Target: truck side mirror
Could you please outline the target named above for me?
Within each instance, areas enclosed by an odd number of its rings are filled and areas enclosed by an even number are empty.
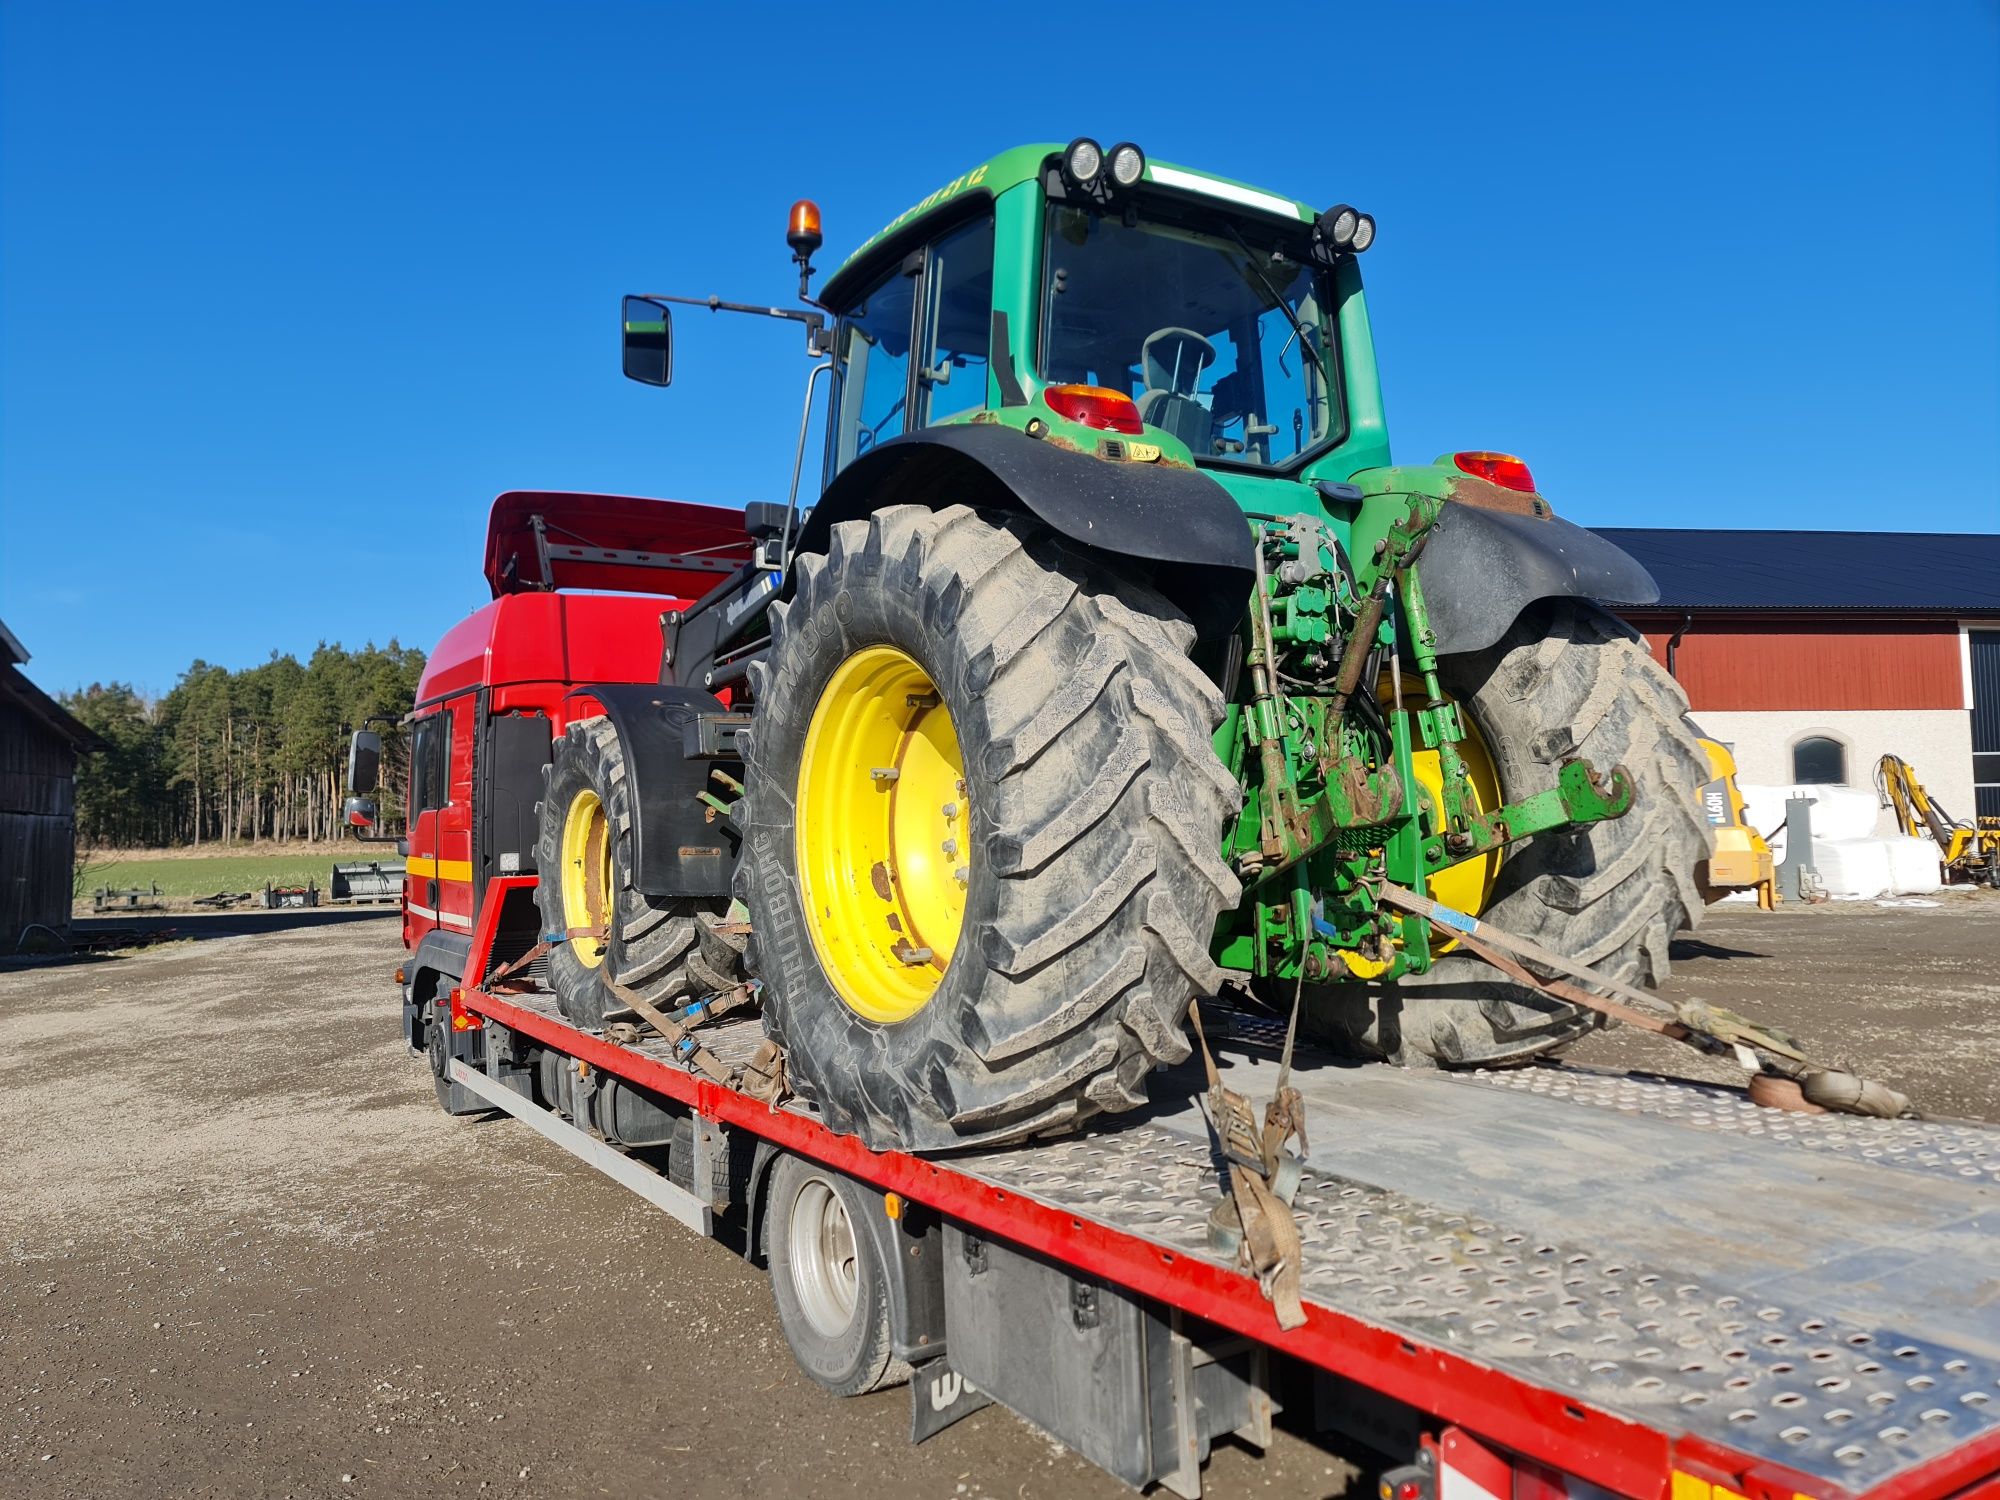
[[[347,797],[343,805],[343,821],[348,827],[365,833],[374,829],[378,819],[378,808],[375,800],[359,797]]]
[[[664,387],[670,385],[672,376],[672,339],[670,310],[663,302],[647,297],[625,296],[622,303],[621,328],[623,371],[626,378],[650,385]]]
[[[381,752],[381,741],[378,733],[368,730],[356,730],[351,737],[348,760],[346,782],[348,791],[358,794],[365,794],[374,790],[378,783]]]

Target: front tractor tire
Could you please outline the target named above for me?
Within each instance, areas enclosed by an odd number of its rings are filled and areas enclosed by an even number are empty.
[[[640,892],[633,883],[632,844],[633,800],[621,742],[610,720],[601,717],[570,724],[551,757],[539,814],[537,902],[544,934],[564,936],[551,950],[547,976],[562,1013],[577,1026],[600,1029],[607,1014],[625,1007],[610,980],[658,1007],[727,987],[734,979],[712,961],[721,946],[704,932],[723,920],[727,900],[657,897]]]
[[[1709,773],[1681,690],[1626,628],[1593,604],[1563,599],[1531,608],[1487,651],[1442,659],[1439,674],[1488,747],[1504,796],[1518,799],[1552,785],[1563,760],[1580,755],[1604,771],[1622,763],[1635,782],[1635,803],[1624,816],[1516,845],[1503,860],[1478,915],[1499,929],[1523,936],[1628,984],[1656,986],[1667,978],[1671,939],[1702,915],[1695,871],[1711,847],[1697,792]],[[1507,1066],[1557,1051],[1602,1024],[1596,1013],[1511,983],[1468,952],[1444,952],[1429,972],[1366,990],[1357,984],[1307,989],[1308,1031],[1350,1055],[1410,1064],[1455,1067]]]
[[[1112,574],[1026,517],[899,505],[833,527],[826,554],[800,557],[793,602],[774,610],[773,648],[751,677],[758,708],[747,767],[741,892],[750,909],[767,1032],[785,1048],[791,1080],[835,1128],[858,1133],[872,1148],[937,1149],[1024,1137],[1142,1103],[1147,1072],[1189,1055],[1183,1024],[1190,1001],[1221,982],[1207,947],[1218,916],[1241,892],[1217,851],[1240,794],[1210,745],[1223,705],[1219,690],[1187,659],[1195,632],[1158,594]]]

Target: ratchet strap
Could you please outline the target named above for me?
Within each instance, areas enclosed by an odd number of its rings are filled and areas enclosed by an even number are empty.
[[[1238,1261],[1257,1277],[1262,1294],[1272,1304],[1281,1330],[1296,1328],[1305,1321],[1300,1292],[1301,1238],[1289,1206],[1271,1187],[1276,1165],[1267,1159],[1266,1144],[1281,1121],[1302,1114],[1296,1093],[1281,1082],[1288,1073],[1290,1044],[1278,1094],[1267,1111],[1265,1128],[1260,1133],[1248,1100],[1223,1085],[1204,1032],[1197,1000],[1189,1009],[1208,1079],[1211,1122],[1225,1158],[1229,1195],[1211,1216],[1211,1227],[1228,1237],[1233,1230]],[[1281,1100],[1288,1094],[1291,1102],[1281,1109]]]

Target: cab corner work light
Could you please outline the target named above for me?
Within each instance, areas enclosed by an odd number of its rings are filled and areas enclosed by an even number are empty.
[[[1136,144],[1128,141],[1120,142],[1107,150],[1091,137],[1078,137],[1065,148],[1061,156],[1061,175],[1068,187],[1098,202],[1104,202],[1111,193],[1135,188],[1144,177],[1147,165],[1145,154]]]
[[[1103,172],[1104,160],[1102,149],[1096,141],[1087,137],[1079,137],[1064,150],[1062,161],[1064,174],[1073,185],[1086,188],[1095,185]]]
[[[1319,214],[1315,227],[1316,238],[1337,252],[1362,253],[1374,242],[1376,227],[1373,217],[1344,204],[1337,204]]]

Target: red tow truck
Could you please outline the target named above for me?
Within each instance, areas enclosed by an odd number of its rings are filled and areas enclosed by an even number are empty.
[[[1276,1425],[1380,1452],[1384,1500],[1542,1500],[1610,1494],[1652,1500],[1965,1500],[2000,1495],[2000,1135],[1982,1124],[1773,1113],[1734,1089],[1554,1064],[1478,1076],[1355,1065],[1302,1049],[1291,1070],[1306,1116],[1304,1169],[1288,1200],[1299,1230],[1304,1321],[1288,1328],[1210,1220],[1220,1192],[1201,1070],[1187,1063],[1152,1080],[1152,1105],[1073,1136],[937,1157],[867,1149],[781,1089],[756,1020],[705,996],[649,1028],[615,1016],[588,1030],[563,1018],[541,978],[548,946],[534,901],[536,804],[553,736],[605,709],[588,685],[661,683],[663,626],[720,575],[754,563],[775,515],[620,497],[514,492],[494,503],[484,562],[494,600],[451,631],[434,654],[414,710],[402,986],[405,1033],[453,1115],[502,1110],[679,1220],[768,1268],[781,1324],[802,1367],[837,1396],[909,1379],[917,1441],[997,1401],[1131,1484],[1195,1498],[1214,1442],[1269,1443]],[[1221,1076],[1242,1095],[1271,1094],[1284,1036],[1268,1016],[1205,1006]]]

